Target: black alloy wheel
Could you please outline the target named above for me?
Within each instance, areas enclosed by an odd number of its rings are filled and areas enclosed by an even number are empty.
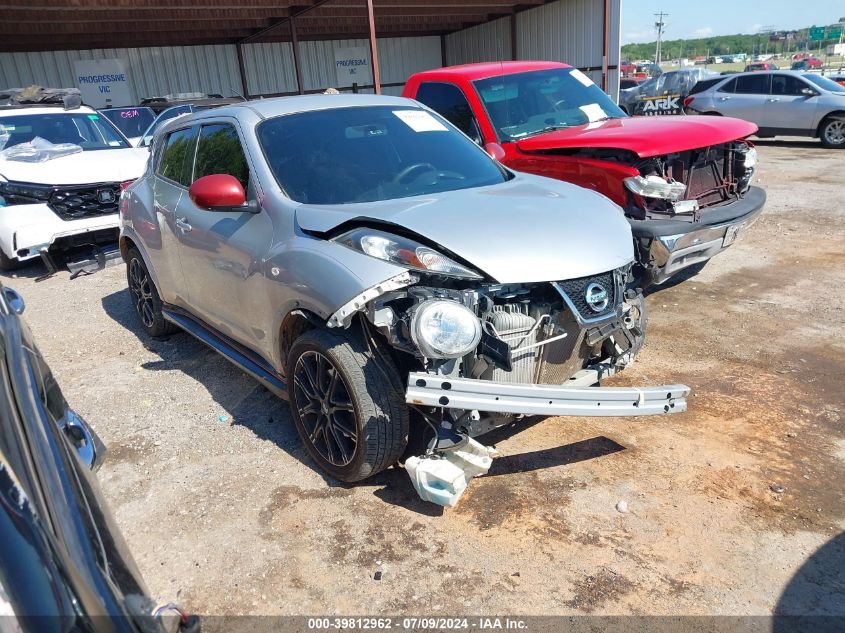
[[[154,323],[154,312],[153,297],[149,277],[138,259],[134,258],[130,261],[129,268],[129,288],[136,311],[141,319],[143,325],[148,329],[153,327]]]
[[[341,374],[329,358],[317,351],[307,351],[297,359],[293,377],[293,392],[294,402],[309,442],[321,457],[334,466],[343,467],[351,463],[355,456],[358,442],[358,423],[349,388]]]

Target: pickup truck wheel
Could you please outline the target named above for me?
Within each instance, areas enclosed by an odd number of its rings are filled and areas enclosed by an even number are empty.
[[[830,117],[822,123],[819,134],[822,145],[827,148],[836,149],[845,148],[845,118]]]
[[[160,337],[175,333],[179,328],[165,319],[162,313],[163,304],[141,256],[137,249],[131,247],[128,252],[127,273],[127,279],[131,300],[144,330],[150,337]]]
[[[408,440],[409,416],[398,371],[390,360],[368,350],[366,344],[350,333],[311,329],[296,340],[289,353],[286,373],[289,383],[289,400],[295,425],[308,453],[326,473],[346,483],[360,481],[389,467],[401,457]]]

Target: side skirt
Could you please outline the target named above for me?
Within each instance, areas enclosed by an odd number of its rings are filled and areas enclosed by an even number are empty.
[[[257,380],[265,387],[276,395],[284,399],[288,398],[287,386],[283,377],[279,374],[264,360],[251,351],[212,328],[192,315],[174,306],[166,305],[161,312],[165,318],[210,347]]]

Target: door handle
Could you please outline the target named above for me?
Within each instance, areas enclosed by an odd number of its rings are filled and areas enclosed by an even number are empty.
[[[779,100],[779,98],[770,98],[766,101],[771,103],[774,102],[778,102]]]
[[[720,96],[719,101],[725,101],[730,100],[730,97],[721,97]]]
[[[188,232],[192,230],[192,225],[187,222],[187,218],[177,218],[175,222],[176,226],[181,230],[185,232]]]

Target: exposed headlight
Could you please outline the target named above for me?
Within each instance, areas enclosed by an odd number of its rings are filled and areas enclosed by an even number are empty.
[[[672,201],[676,201],[682,199],[686,192],[686,185],[676,181],[668,181],[656,175],[650,175],[645,177],[641,176],[634,176],[623,179],[628,189],[635,193],[644,197],[666,199]]]
[[[744,165],[747,170],[751,170],[756,168],[758,160],[756,148],[750,146],[744,154]]]
[[[411,323],[411,338],[426,358],[458,358],[474,350],[478,345],[482,334],[480,320],[468,307],[454,301],[437,299],[424,302],[415,310]]]
[[[474,279],[483,278],[478,273],[456,262],[435,250],[409,239],[373,229],[359,228],[348,232],[333,239],[338,243],[373,257],[410,268],[444,275]]]
[[[7,182],[0,182],[0,195],[4,200],[4,205],[26,204],[35,203],[48,200],[51,194],[51,188],[47,185],[42,187],[18,184],[13,182],[5,181]]]

